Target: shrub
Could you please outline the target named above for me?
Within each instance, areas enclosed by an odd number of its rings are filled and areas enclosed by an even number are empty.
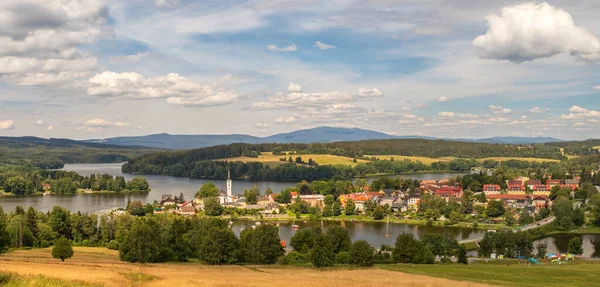
[[[338,253],[335,258],[335,262],[338,264],[342,264],[347,265],[345,264],[350,264],[351,258],[350,253],[348,252],[343,251],[343,252]]]
[[[292,265],[297,264],[302,264],[307,262],[307,259],[305,255],[301,253],[296,251],[292,251],[284,257],[283,262],[284,264],[288,264]]]
[[[74,252],[70,241],[64,237],[61,237],[56,240],[52,249],[52,257],[57,259],[61,259],[61,261],[63,261],[72,257]]]

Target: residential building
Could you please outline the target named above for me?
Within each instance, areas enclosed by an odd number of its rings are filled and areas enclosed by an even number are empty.
[[[526,195],[510,194],[492,194],[488,196],[487,197],[488,201],[491,200],[501,200],[503,201],[505,205],[515,208],[522,208],[529,205],[532,201],[530,197]]]
[[[533,191],[537,185],[542,185],[542,184],[541,180],[527,180],[525,183],[525,184],[529,189]]]
[[[462,188],[460,187],[450,187],[446,186],[448,187],[443,187],[435,191],[434,195],[439,196],[445,199],[446,203],[447,202],[452,198],[460,198],[462,194]]]
[[[389,208],[390,207],[394,204],[395,198],[390,196],[385,196],[387,197],[381,197],[379,201],[379,205],[384,206],[387,204]]]
[[[408,197],[407,204],[410,209],[417,209],[418,205],[420,201],[420,194],[415,193],[414,195]]]
[[[521,184],[517,184],[519,185],[509,185],[507,189],[507,193],[510,194],[525,195],[525,186]]]
[[[180,215],[189,216],[196,214],[196,208],[190,205],[185,205],[180,207],[177,213]]]
[[[267,205],[273,203],[269,198],[268,196],[261,196],[257,197],[257,204],[262,205]]]
[[[324,197],[323,195],[300,195],[300,199],[309,203],[312,207],[321,206],[323,205]]]
[[[501,189],[500,185],[494,184],[487,184],[483,185],[483,192],[487,195],[485,196],[492,194],[499,194]]]
[[[559,185],[561,184],[561,180],[559,179],[549,179],[546,181],[546,185],[550,186],[550,188],[555,185]]]
[[[516,185],[521,185],[524,183],[520,180],[516,179],[517,180],[508,180],[506,181],[507,185],[507,186]]]

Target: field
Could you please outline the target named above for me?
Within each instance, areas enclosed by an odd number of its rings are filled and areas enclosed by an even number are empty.
[[[410,273],[411,274],[432,276],[441,278],[466,280],[475,282],[505,286],[598,286],[598,272],[600,272],[600,263],[595,261],[570,261],[569,263],[560,265],[551,265],[547,263],[540,265],[530,265],[520,264],[515,260],[503,260],[501,261],[490,261],[490,263],[478,262],[468,265],[384,265],[380,266],[381,269]]]
[[[0,274],[9,272],[16,275],[14,280],[0,283],[7,286],[284,286],[288,287],[305,286],[332,286],[337,287],[368,286],[489,286],[482,284],[465,282],[385,270],[379,268],[361,269],[339,269],[318,270],[311,268],[284,266],[208,266],[195,263],[135,264],[119,261],[117,252],[102,248],[89,248],[75,247],[75,257],[64,262],[51,258],[50,249],[16,250],[0,256]]]
[[[353,162],[353,158],[341,156],[334,155],[318,154],[304,154],[302,155],[291,155],[291,157],[295,160],[296,157],[302,157],[303,162],[308,162],[308,160],[312,158],[315,161],[320,165],[339,165],[337,164],[345,165],[354,166],[360,163],[365,162],[369,162],[364,160],[357,160],[357,164]],[[256,158],[250,157],[239,157],[224,159],[218,159],[221,160],[235,161],[248,162],[261,162],[270,166],[274,166],[286,163],[279,160],[279,159],[284,157],[289,159],[290,155],[284,155],[277,156],[270,153],[263,153]]]
[[[392,158],[397,161],[408,160],[416,162],[421,162],[428,165],[432,163],[441,161],[444,162],[448,162],[454,159],[454,157],[444,157],[436,158],[417,156],[412,156],[390,155],[365,155],[363,156],[367,158],[374,157],[380,160],[389,160]]]
[[[502,161],[515,160],[525,161],[532,162],[558,162],[560,161],[555,159],[537,158],[516,157],[489,157],[487,158],[481,158],[477,159],[477,161],[482,162],[486,160]]]

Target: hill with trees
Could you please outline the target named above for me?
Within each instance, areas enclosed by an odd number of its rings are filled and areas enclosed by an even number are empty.
[[[128,147],[94,143],[89,143],[66,139],[60,139],[52,138],[48,139],[33,137],[0,137],[0,164],[27,165],[31,165],[39,168],[50,169],[62,168],[65,163],[110,163],[123,162],[135,157],[157,151],[157,149],[134,147]]]

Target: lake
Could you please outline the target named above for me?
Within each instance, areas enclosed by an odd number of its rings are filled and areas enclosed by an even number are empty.
[[[145,175],[152,189],[152,192],[125,194],[114,193],[102,194],[86,194],[10,197],[12,196],[0,197],[0,204],[6,212],[14,210],[19,205],[25,208],[32,206],[38,210],[45,211],[51,210],[53,206],[59,205],[73,211],[104,213],[116,208],[124,207],[128,200],[139,200],[143,202],[152,202],[160,199],[162,194],[168,193],[175,195],[183,194],[185,198],[192,198],[200,186],[210,181],[220,188],[225,190],[225,180],[208,180],[156,175]],[[291,226],[296,223],[301,228],[323,227],[324,229],[332,225],[342,225],[348,229],[353,240],[366,240],[378,248],[383,244],[393,245],[397,236],[405,232],[414,234],[417,238],[425,234],[440,234],[447,233],[460,240],[480,237],[484,231],[466,228],[447,228],[397,224],[387,224],[383,222],[343,222],[321,221],[298,221],[294,222],[280,222],[279,236],[288,242],[293,235],[295,231]],[[128,181],[136,175],[121,173],[121,164],[68,164],[62,169],[77,172],[83,175],[89,175],[95,173],[125,176]],[[233,180],[233,193],[242,194],[244,190],[256,185],[263,191],[269,187],[276,192],[289,187],[296,187],[294,182],[274,182]],[[566,253],[568,242],[572,235],[565,236],[561,235],[542,239],[535,242],[534,247],[539,241],[548,244],[548,253]],[[582,235],[585,257],[600,256],[600,235]],[[438,179],[452,177],[460,174],[454,173],[417,173],[400,175],[403,177],[417,179]],[[242,228],[250,228],[253,222],[247,221],[235,221],[232,228],[237,235]],[[366,179],[371,182],[378,177]],[[389,233],[389,237],[384,236]]]
[[[104,213],[116,208],[125,207],[128,199],[132,201],[137,200],[144,202],[160,201],[162,194],[170,194],[178,196],[182,193],[185,198],[191,199],[203,184],[213,182],[219,189],[226,190],[226,180],[215,180],[195,179],[158,175],[136,175],[121,173],[122,162],[115,164],[66,164],[62,170],[74,171],[82,175],[88,175],[97,173],[124,176],[127,181],[136,176],[144,176],[148,181],[152,191],[141,193],[127,193],[55,195],[42,196],[4,197],[0,198],[0,204],[6,210],[12,210],[19,205],[27,208],[31,206],[42,211],[48,211],[54,206],[59,205],[73,211]],[[296,183],[289,182],[252,181],[244,180],[233,180],[233,194],[243,194],[244,189],[248,189],[256,185],[263,191],[270,187],[275,193],[289,187],[295,187]],[[460,175],[456,173],[417,173],[415,174],[404,174],[403,177],[418,179],[440,179]]]

